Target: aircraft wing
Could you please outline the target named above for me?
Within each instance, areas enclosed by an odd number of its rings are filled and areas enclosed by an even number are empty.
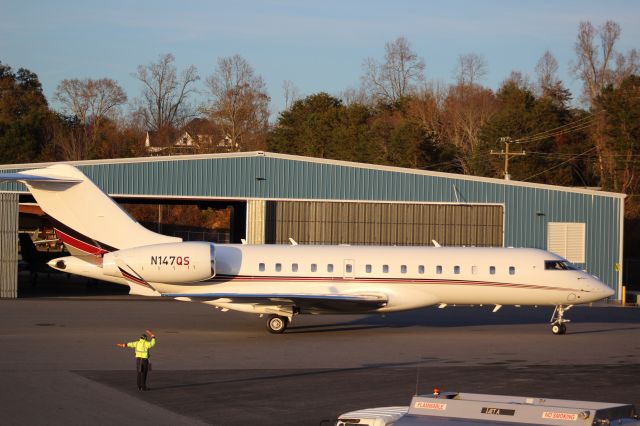
[[[256,293],[252,294],[232,293],[167,293],[162,296],[177,298],[199,299],[203,301],[217,301],[221,303],[240,303],[271,306],[295,306],[303,312],[313,313],[328,312],[368,312],[386,306],[388,299],[386,295],[380,294],[355,294],[351,295],[339,294],[304,294]]]

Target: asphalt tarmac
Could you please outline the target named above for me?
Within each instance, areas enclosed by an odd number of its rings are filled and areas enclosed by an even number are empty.
[[[263,319],[247,314],[218,311],[206,305],[151,298],[95,295],[90,297],[33,297],[15,300],[0,300],[0,424],[151,424],[160,425],[201,424],[226,425],[317,425],[348,410],[385,405],[407,405],[414,392],[429,393],[433,387],[455,391],[631,403],[640,404],[640,308],[603,307],[575,307],[566,314],[572,321],[565,336],[552,336],[548,322],[552,308],[504,308],[493,314],[490,307],[432,308],[383,316],[298,316],[284,335],[267,334]],[[150,392],[138,392],[135,381],[135,363],[132,351],[116,348],[115,343],[137,339],[145,328],[151,328],[159,338],[152,352],[153,369],[149,377]]]

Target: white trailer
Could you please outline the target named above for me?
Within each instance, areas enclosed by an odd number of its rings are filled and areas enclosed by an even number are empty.
[[[626,404],[510,396],[449,392],[435,392],[430,395],[413,396],[410,406],[373,408],[353,411],[339,415],[336,426],[408,426],[425,425],[460,426],[485,424],[490,425],[562,425],[567,426],[576,425],[631,425],[640,426],[633,404]]]

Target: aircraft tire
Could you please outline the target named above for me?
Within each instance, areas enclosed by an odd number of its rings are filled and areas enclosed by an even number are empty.
[[[283,316],[275,315],[269,315],[266,323],[267,329],[270,333],[275,334],[282,334],[286,330],[288,323],[288,318]]]
[[[566,325],[562,323],[560,324],[553,324],[552,327],[552,333],[555,335],[564,335],[566,332]]]

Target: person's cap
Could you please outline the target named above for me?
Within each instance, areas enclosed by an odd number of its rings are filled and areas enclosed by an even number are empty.
[[[146,334],[143,333],[141,336],[141,338],[146,340],[147,337]]]

